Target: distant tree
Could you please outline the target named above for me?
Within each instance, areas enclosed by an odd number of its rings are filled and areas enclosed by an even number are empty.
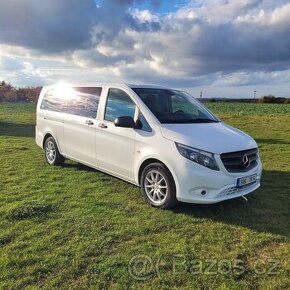
[[[10,83],[6,83],[5,81],[1,81],[0,84],[0,101],[10,101],[10,98],[13,98],[13,94],[15,94],[15,90]]]
[[[29,87],[25,88],[20,88],[16,91],[17,97],[17,101],[22,102],[36,102],[40,93],[41,89],[41,87]]]
[[[264,96],[261,98],[259,100],[260,103],[277,103],[281,104],[285,103],[287,99],[283,97],[276,97],[272,95],[266,95],[268,96]]]
[[[0,102],[36,102],[40,93],[41,89],[41,87],[32,87],[16,88],[11,85],[11,84],[4,81],[0,81]]]

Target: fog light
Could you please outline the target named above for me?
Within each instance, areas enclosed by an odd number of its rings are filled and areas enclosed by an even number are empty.
[[[208,193],[207,192],[206,190],[202,190],[201,193],[202,196],[204,196]]]

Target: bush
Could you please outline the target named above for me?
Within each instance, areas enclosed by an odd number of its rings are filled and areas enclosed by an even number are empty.
[[[271,95],[267,95],[269,96],[264,96],[259,99],[259,102],[262,103],[274,103],[275,99],[275,96]]]
[[[16,88],[14,87],[10,84],[5,82],[6,81],[2,81],[1,83],[0,81],[0,102],[36,102],[40,93],[41,89],[41,87],[34,87]]]
[[[276,97],[272,95],[267,95],[269,96],[264,96],[261,98],[259,100],[260,103],[276,103],[281,104],[286,103],[287,99],[283,97]]]

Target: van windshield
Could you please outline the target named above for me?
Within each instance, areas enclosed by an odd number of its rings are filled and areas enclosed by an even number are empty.
[[[145,88],[132,88],[133,90],[142,100],[161,123],[205,123],[220,122],[220,120],[216,117],[204,107],[201,103],[196,100],[190,95],[181,91],[165,89]]]

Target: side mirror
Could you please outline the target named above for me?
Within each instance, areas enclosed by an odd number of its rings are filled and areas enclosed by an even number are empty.
[[[128,116],[123,116],[116,118],[114,121],[114,123],[116,127],[131,128],[135,128],[136,126],[136,124],[132,117]]]

